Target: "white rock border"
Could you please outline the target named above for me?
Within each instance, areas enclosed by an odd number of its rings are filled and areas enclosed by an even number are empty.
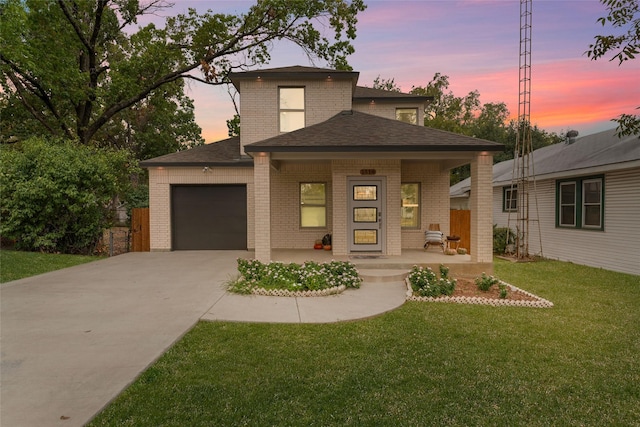
[[[251,294],[255,295],[266,296],[293,297],[318,297],[332,295],[341,293],[346,290],[346,285],[341,285],[321,290],[294,291],[275,289],[268,289],[257,287],[251,289]]]
[[[535,301],[500,299],[494,299],[478,297],[453,297],[449,296],[431,297],[413,296],[413,290],[407,277],[405,280],[407,287],[406,300],[411,301],[441,302],[448,303],[471,304],[481,305],[502,306],[514,306],[538,308],[550,308],[554,306],[552,302],[516,287],[503,281],[498,282],[509,287],[510,290],[520,292],[535,299]]]

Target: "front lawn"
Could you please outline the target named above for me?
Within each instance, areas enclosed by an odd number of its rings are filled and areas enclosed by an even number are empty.
[[[97,260],[102,258],[95,256],[70,255],[62,254],[50,254],[35,252],[27,252],[4,249],[0,250],[0,283],[6,282],[32,276]]]
[[[554,302],[554,308],[544,309],[409,302],[397,310],[372,319],[334,324],[262,324],[215,322],[201,322],[113,402],[90,425],[182,426],[186,425],[389,426],[448,425],[563,426],[640,425],[640,277],[553,261],[519,264],[497,260],[494,273],[499,278]]]

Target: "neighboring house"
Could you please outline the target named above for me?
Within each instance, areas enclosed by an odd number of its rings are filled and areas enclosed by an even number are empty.
[[[591,135],[569,139],[565,142],[545,147],[534,151],[530,171],[535,173],[535,180],[529,180],[529,253],[555,259],[622,272],[640,275],[640,141],[637,135],[618,138],[612,129]],[[524,204],[518,196],[518,187],[512,187],[513,159],[493,165],[493,222],[501,227],[510,226],[513,230],[517,230],[518,204]],[[464,180],[450,188],[451,205],[465,210],[469,194],[473,192],[469,180]]]
[[[404,249],[422,249],[424,234],[430,224],[438,224],[446,234],[449,229],[449,173],[451,168],[470,163],[475,197],[471,201],[476,213],[471,222],[471,261],[481,268],[492,265],[491,171],[493,152],[504,150],[501,144],[423,127],[424,109],[428,97],[385,91],[357,86],[358,72],[295,66],[230,74],[230,78],[240,95],[241,136],[141,162],[149,170],[150,192],[151,249],[155,251],[205,249],[253,249],[258,260],[269,261],[272,249],[312,249],[316,240],[332,233],[332,254],[342,256],[354,253],[369,252],[384,255],[401,255]]]

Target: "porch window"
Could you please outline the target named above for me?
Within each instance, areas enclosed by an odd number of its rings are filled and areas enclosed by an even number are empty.
[[[306,228],[319,228],[326,227],[326,183],[300,183],[300,226]]]
[[[518,196],[518,192],[517,188],[509,186],[510,187],[503,187],[503,212],[516,212],[518,208],[517,201]]]
[[[420,229],[420,183],[401,183],[401,224],[402,228],[411,229]]]
[[[396,108],[396,119],[403,122],[416,125],[417,124],[418,110],[417,108]]]
[[[604,212],[604,180],[602,176],[596,177],[588,177],[571,180],[558,181],[556,190],[557,216],[557,226],[571,228],[603,230],[604,228],[603,216]]]
[[[280,132],[289,132],[305,127],[305,91],[303,87],[279,87],[279,128]]]

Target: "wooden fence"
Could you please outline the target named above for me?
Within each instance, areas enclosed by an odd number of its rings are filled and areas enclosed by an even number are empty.
[[[150,236],[149,213],[149,208],[133,208],[131,214],[131,252],[150,252]]]
[[[460,242],[459,247],[465,248],[470,252],[471,243],[470,222],[470,210],[450,210],[450,234],[453,235],[460,236]]]

